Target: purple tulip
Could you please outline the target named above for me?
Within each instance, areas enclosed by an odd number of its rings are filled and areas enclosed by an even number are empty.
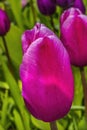
[[[24,33],[22,37],[22,42],[23,52],[24,54],[22,63],[20,67],[20,75],[22,82],[22,95],[24,99],[26,106],[33,116],[44,121],[49,122],[59,119],[65,116],[69,111],[72,103],[74,90],[73,89],[74,84],[73,81],[73,77],[70,65],[69,57],[67,52],[60,40],[57,37],[54,33],[42,24],[37,23],[35,26],[32,30],[29,30]]]
[[[83,1],[84,0],[75,0],[73,8],[74,7],[79,8],[85,15],[85,11],[86,11]]]
[[[87,16],[82,14],[80,10],[76,8],[72,8],[67,10],[62,14],[61,19],[61,28],[60,26],[61,34],[61,39],[69,54],[70,58],[72,64],[78,66],[83,66],[87,65]]]
[[[42,14],[47,15],[51,15],[55,12],[56,8],[56,4],[53,2],[51,1],[53,0],[37,0],[37,4],[39,9]]]
[[[5,11],[1,9],[0,10],[0,36],[2,36],[7,35],[5,34],[9,31],[10,27],[10,21]]]
[[[56,4],[64,8],[67,8],[72,7],[79,8],[84,14],[85,12],[85,7],[83,1],[84,0],[56,0]],[[54,0],[50,0],[52,1]]]
[[[65,8],[69,7],[73,5],[75,0],[56,0],[56,4],[60,6]]]

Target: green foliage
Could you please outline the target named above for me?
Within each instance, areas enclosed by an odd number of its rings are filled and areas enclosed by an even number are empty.
[[[38,120],[31,116],[27,110],[26,110],[23,99],[21,95],[21,82],[19,76],[19,69],[22,59],[21,34],[22,36],[23,31],[27,29],[31,29],[34,25],[36,21],[39,22],[43,23],[51,29],[53,30],[55,27],[56,32],[55,32],[58,36],[59,34],[59,18],[61,14],[62,10],[61,8],[57,7],[56,13],[52,16],[53,18],[54,23],[54,27],[53,29],[52,24],[51,17],[45,16],[40,13],[37,7],[36,1],[34,0],[33,0],[34,8],[35,10],[32,11],[31,0],[28,0],[28,3],[23,9],[21,4],[21,0],[5,0],[0,1],[0,7],[6,9],[7,12],[11,21],[11,26],[10,30],[6,36],[5,38],[7,43],[7,46],[10,57],[12,69],[9,67],[9,62],[6,55],[5,49],[3,43],[2,38],[0,38],[0,130],[50,130],[50,126],[49,123],[46,123]],[[72,67],[75,81],[75,94],[73,104],[69,113],[65,118],[58,121],[57,123],[59,130],[86,130],[87,128],[85,123],[84,114],[83,97],[83,93],[81,81],[80,73],[78,68]],[[84,0],[84,2],[87,9],[87,0]],[[85,68],[85,72],[87,72],[87,68]],[[34,11],[35,14],[33,14],[33,11]]]
[[[46,123],[42,121],[36,119],[32,116],[31,115],[31,120],[34,125],[38,128],[42,130],[50,130],[50,127],[49,123]]]
[[[9,4],[14,16],[16,20],[17,25],[22,29],[23,29],[23,23],[21,10],[22,8],[20,2],[21,4],[21,0],[7,0],[8,4]]]

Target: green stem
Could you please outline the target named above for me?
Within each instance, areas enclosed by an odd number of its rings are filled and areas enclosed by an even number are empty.
[[[74,110],[79,111],[84,111],[85,110],[84,106],[72,106],[71,108],[72,112],[73,110],[76,111]]]
[[[85,115],[87,121],[87,86],[85,74],[84,69],[83,67],[80,67],[80,71],[81,77],[83,88],[84,99],[85,111]]]
[[[76,117],[71,118],[73,119],[73,124],[74,130],[78,130],[77,122],[75,118]]]
[[[2,37],[2,40],[4,45],[5,51],[8,61],[8,66],[13,76],[14,76],[14,73],[11,60],[10,57],[7,45],[5,38],[6,37]]]
[[[54,122],[50,122],[50,126],[51,130],[58,130],[57,126],[56,121],[52,121]]]
[[[3,42],[5,49],[7,57],[9,62],[11,62],[8,50],[6,42],[5,37],[2,37]]]
[[[33,16],[34,24],[36,23],[36,15],[35,11],[34,4],[33,0],[30,0],[31,7]]]
[[[57,31],[55,27],[53,18],[54,17],[50,16],[50,21],[53,28],[53,31],[56,32]]]

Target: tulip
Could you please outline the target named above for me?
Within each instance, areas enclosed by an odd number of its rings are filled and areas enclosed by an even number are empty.
[[[42,120],[46,122],[50,122],[63,117],[69,112],[73,99],[73,77],[70,65],[69,57],[67,52],[62,43],[53,32],[43,25],[38,23],[35,26],[32,30],[28,30],[23,34],[22,38],[23,58],[22,63],[20,66],[20,75],[22,82],[22,95],[24,99],[26,107],[31,113],[34,116],[38,119]]]
[[[84,4],[82,0],[56,0],[56,2],[55,3],[60,6],[64,8],[74,7],[80,9],[84,14],[85,12],[85,8]],[[54,0],[50,0],[52,1]]]
[[[53,0],[37,0],[37,4],[39,9],[42,14],[47,15],[51,15],[55,12],[56,8],[56,4],[53,2],[51,1]]]
[[[69,7],[73,5],[75,0],[56,0],[56,4],[60,6],[65,8]]]
[[[74,7],[79,8],[85,15],[85,7],[83,1],[84,0],[75,0],[73,8]]]
[[[5,11],[1,9],[0,10],[0,36],[2,36],[7,35],[5,34],[9,31],[10,27],[10,21]]]
[[[71,8],[65,11],[64,12],[61,17],[61,23],[60,27],[61,33],[61,39],[69,54],[71,63],[72,64],[76,66],[81,66],[79,67],[87,65],[87,55],[86,57],[87,53],[87,16],[83,14],[82,14],[80,10],[76,8]]]

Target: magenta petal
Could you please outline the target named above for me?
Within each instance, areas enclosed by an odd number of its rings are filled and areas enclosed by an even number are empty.
[[[86,10],[83,0],[75,0],[73,8],[74,7],[75,7],[81,10],[83,14],[84,13],[85,15]]]
[[[82,12],[77,8],[71,8],[69,9],[64,11],[62,15],[61,14],[60,25],[64,24],[63,23],[63,21],[64,23],[67,18],[69,16],[82,14]]]
[[[32,43],[24,54],[22,63],[20,67],[20,75],[22,82],[23,87],[22,92],[23,98],[24,96],[25,103],[29,111],[37,118],[47,122],[50,122],[63,117],[69,112],[72,103],[73,97],[73,85],[74,87],[73,80],[73,76],[71,70],[69,59],[69,57],[66,51],[61,42],[55,35],[50,35],[52,36],[47,36],[43,38],[42,37],[37,39],[34,41]]]
[[[35,29],[31,29],[33,30],[29,30],[25,31],[23,35],[22,36],[22,48],[24,54],[33,40],[35,31]]]
[[[72,16],[70,12],[70,14],[61,25],[61,39],[68,52],[70,56],[71,63],[74,65],[79,66],[83,66],[87,65],[87,55],[86,57],[87,53],[87,16],[86,16],[82,14],[75,15],[73,14]],[[75,8],[74,10],[76,10]]]
[[[55,34],[54,33],[42,24],[38,23],[34,26],[34,28],[33,29],[25,31],[23,35],[22,36],[22,45],[23,53],[25,53],[27,49],[32,42],[38,38],[47,36],[51,35]]]

